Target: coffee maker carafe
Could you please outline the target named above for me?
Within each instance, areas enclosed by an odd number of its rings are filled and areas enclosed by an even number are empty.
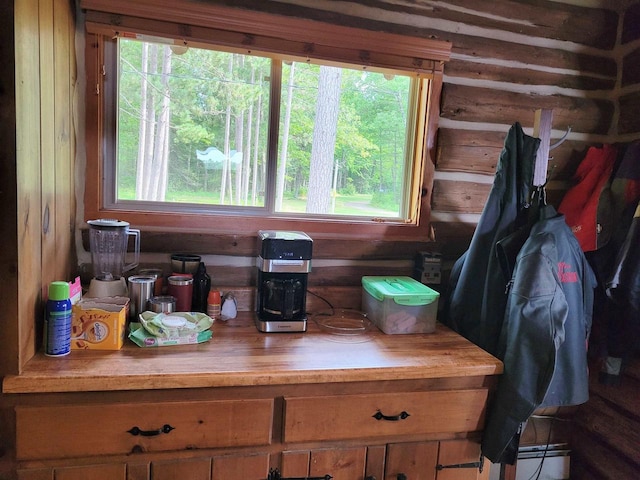
[[[306,305],[307,277],[311,270],[312,240],[309,236],[302,232],[286,231],[258,231],[259,255],[257,263],[257,308],[256,325],[259,331],[266,332],[299,332],[306,331],[307,320]]]
[[[123,274],[137,266],[139,261],[140,237],[139,230],[129,228],[128,222],[111,219],[88,220],[90,231],[90,248],[94,278],[91,281],[87,297],[126,296],[128,292],[126,281]],[[129,236],[134,236],[134,262],[125,265]]]

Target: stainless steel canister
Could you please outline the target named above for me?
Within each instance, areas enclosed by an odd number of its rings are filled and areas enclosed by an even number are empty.
[[[128,277],[129,296],[130,300],[129,311],[131,320],[136,321],[139,314],[146,310],[148,301],[153,295],[156,278],[155,276],[136,275]]]
[[[149,310],[155,313],[171,313],[176,311],[176,298],[169,295],[163,296],[154,296],[149,299],[148,304],[148,310]]]
[[[140,269],[138,273],[144,276],[152,276],[156,278],[153,295],[158,296],[162,295],[164,279],[163,274],[163,270],[158,268],[147,268],[145,269]]]

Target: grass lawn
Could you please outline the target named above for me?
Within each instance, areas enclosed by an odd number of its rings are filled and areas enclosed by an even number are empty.
[[[363,194],[347,195],[337,195],[335,199],[335,208],[333,214],[338,215],[369,216],[376,216],[393,217],[398,215],[398,212],[377,208],[370,205],[372,195]],[[202,191],[194,192],[187,191],[175,192],[167,192],[166,202],[175,203],[209,204],[216,205],[219,201],[219,194],[214,194]],[[296,198],[284,198],[282,212],[300,213],[304,213],[306,208],[306,199]],[[133,200],[135,197],[134,189],[120,188],[118,193],[119,195],[119,200]]]

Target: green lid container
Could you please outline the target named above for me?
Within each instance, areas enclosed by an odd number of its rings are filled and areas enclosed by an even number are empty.
[[[48,296],[49,300],[57,301],[66,300],[70,298],[70,286],[68,282],[60,281],[54,281],[50,283],[48,291]]]
[[[407,276],[362,276],[362,282],[363,288],[373,297],[383,302],[387,299],[391,299],[399,305],[413,306],[428,305],[438,300],[440,293],[434,290],[412,278]]]

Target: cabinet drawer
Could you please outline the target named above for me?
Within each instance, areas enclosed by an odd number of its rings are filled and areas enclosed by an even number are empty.
[[[382,394],[285,398],[284,441],[291,442],[337,440],[422,434],[470,432],[481,430],[484,423],[485,407],[488,395],[488,389],[418,392],[405,392]]]
[[[35,406],[16,406],[16,455],[19,460],[69,457],[110,454],[124,454],[138,451],[151,452],[187,449],[267,445],[271,443],[273,416],[273,399],[224,400],[212,401],[140,403],[95,405]]]

